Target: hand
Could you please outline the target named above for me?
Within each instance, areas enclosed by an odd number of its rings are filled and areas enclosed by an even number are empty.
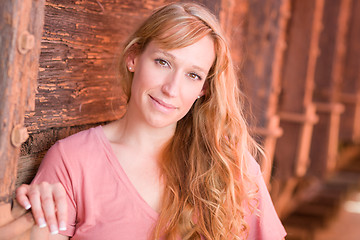
[[[60,231],[66,230],[67,212],[66,193],[64,188],[61,183],[50,184],[46,182],[43,182],[39,184],[30,185],[22,184],[16,191],[16,196],[18,203],[26,209],[31,209],[35,220],[38,226],[41,228],[48,226],[51,234],[56,234]]]

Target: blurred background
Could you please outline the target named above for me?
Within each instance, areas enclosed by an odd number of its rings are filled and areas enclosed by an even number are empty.
[[[360,124],[360,0],[203,0],[198,2],[204,4],[218,16],[231,45],[233,58],[237,67],[241,88],[248,98],[246,110],[251,132],[264,148],[268,159],[258,159],[276,208],[288,233],[287,239],[312,240],[360,239]],[[9,65],[1,64],[1,70],[11,72],[17,65],[22,70],[7,80],[17,82],[1,92],[1,131],[4,138],[0,138],[1,170],[1,202],[10,202],[16,187],[31,181],[45,153],[55,141],[82,130],[117,119],[123,113],[125,104],[121,91],[117,84],[116,67],[119,50],[123,41],[152,10],[170,1],[160,0],[68,0],[25,0],[21,2],[5,0],[1,8],[1,55],[7,54],[14,58],[5,58]],[[6,95],[10,90],[18,94]],[[17,43],[24,46],[18,51]]]

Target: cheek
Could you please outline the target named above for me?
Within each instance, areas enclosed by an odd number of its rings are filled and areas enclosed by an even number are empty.
[[[200,95],[202,88],[202,84],[198,86],[192,86],[189,88],[183,89],[182,93],[183,99],[186,103],[186,105],[190,105],[191,106],[197,100],[199,95]]]
[[[149,74],[145,74],[146,71],[143,71],[143,69],[138,69],[134,74],[134,75],[132,83],[132,91],[138,92],[147,89],[150,85],[151,87],[151,79],[154,79],[148,71],[147,73]]]
[[[152,88],[160,85],[161,84],[161,80],[164,76],[161,75],[161,72],[157,71],[154,67],[152,62],[146,61],[147,62],[142,62],[139,68],[138,68],[134,74],[133,85],[137,87],[138,90],[142,89],[144,90]]]

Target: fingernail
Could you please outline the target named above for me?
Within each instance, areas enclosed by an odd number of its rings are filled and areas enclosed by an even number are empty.
[[[46,222],[45,222],[44,218],[39,218],[38,221],[39,228],[43,228],[47,226]]]
[[[50,227],[50,231],[52,235],[58,234],[59,232],[56,226],[55,225],[51,225]]]
[[[25,209],[28,210],[31,208],[31,204],[29,202],[25,202],[24,205],[25,205]]]
[[[64,231],[68,228],[66,228],[66,223],[62,221],[61,221],[59,225],[59,229],[60,231]]]

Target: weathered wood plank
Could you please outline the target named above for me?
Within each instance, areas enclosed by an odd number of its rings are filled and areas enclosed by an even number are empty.
[[[315,82],[316,86],[314,94],[314,100],[316,103],[320,120],[319,124],[315,127],[313,137],[313,144],[310,155],[313,160],[311,163],[310,170],[310,174],[318,177],[325,176],[334,170],[336,165],[336,160],[338,152],[338,145],[340,122],[340,116],[344,110],[344,106],[340,104],[341,86],[343,79],[346,48],[346,42],[349,26],[348,22],[350,16],[351,0],[341,0],[329,2],[327,0],[325,4],[324,25],[324,29],[321,37],[320,44],[321,53],[315,75]]]
[[[290,112],[301,113],[305,111],[304,100],[305,95],[307,95],[306,90],[305,81],[307,77],[307,71],[310,52],[309,52],[311,44],[312,32],[314,21],[315,9],[316,1],[292,1],[292,14],[291,23],[289,27],[288,44],[287,52],[285,58],[285,63],[283,71],[283,90],[281,94],[281,98],[279,104],[282,112]]]
[[[273,68],[276,48],[279,37],[284,29],[279,28],[279,23],[281,16],[280,8],[283,1],[281,0],[274,1],[249,1],[248,10],[246,16],[246,20],[244,28],[244,34],[246,50],[248,54],[243,67],[244,73],[243,73],[247,87],[247,91],[246,94],[251,102],[253,112],[258,122],[257,126],[265,128],[268,121],[267,111],[269,106],[270,95],[274,94],[273,83]]]
[[[2,123],[0,126],[1,137],[0,142],[0,180],[1,178],[0,191],[1,194],[0,201],[9,201],[8,197],[14,189],[14,180],[16,177],[16,168],[19,151],[19,147],[22,139],[15,140],[11,138],[11,134],[16,132],[16,127],[26,138],[26,132],[22,128],[25,110],[33,109],[34,104],[36,80],[38,67],[38,61],[40,49],[40,41],[43,23],[43,1],[35,1],[27,0],[22,2],[7,1],[3,3],[0,14],[1,18],[0,24],[1,38],[2,43],[0,47],[1,62],[0,67],[1,76],[0,83],[1,84],[0,93],[1,98],[0,105],[0,119]]]
[[[290,2],[286,0],[278,0],[276,1],[249,1],[246,25],[244,32],[246,50],[249,54],[244,64],[244,77],[247,84],[245,84],[246,94],[250,100],[252,112],[256,118],[256,122],[251,123],[254,133],[258,135],[258,141],[262,144],[267,155],[267,159],[261,162],[264,172],[264,179],[268,184],[271,176],[273,160],[277,138],[281,136],[282,130],[279,126],[279,117],[277,114],[278,101],[281,88],[281,79],[279,71],[283,68],[287,27],[289,23],[290,9]]]
[[[332,79],[331,73],[332,65],[335,54],[335,43],[338,25],[338,21],[340,5],[340,0],[336,0],[331,3],[326,2],[325,6],[325,10],[323,18],[324,27],[320,39],[320,53],[315,75],[315,82],[316,86],[314,92],[314,101],[319,102],[326,102],[329,100],[323,90],[326,89],[328,93],[331,85]],[[328,130],[330,128],[330,124],[327,118],[328,114],[327,112],[318,112],[319,122],[315,128],[312,140],[317,145],[312,147],[310,155],[313,160],[310,166],[309,173],[316,176],[320,176],[326,173],[324,167],[326,164],[326,157],[317,158],[319,153],[326,156],[328,151],[327,144],[322,143],[328,139],[329,139]]]
[[[25,111],[34,109],[34,104],[39,55],[40,51],[40,40],[43,28],[44,0],[31,1],[33,0],[15,1],[6,0],[2,2],[0,10],[0,117],[0,213],[0,235],[2,239],[15,239],[17,240],[29,238],[28,231],[34,223],[31,215],[14,216],[11,211],[11,207],[12,194],[15,188],[15,184],[17,171],[17,165],[21,143],[25,141],[28,135],[25,127],[23,127]]]
[[[15,185],[17,187],[24,183],[27,184],[31,183],[31,182],[35,175],[40,165],[42,160],[46,153],[46,151],[42,151],[44,152],[35,153],[22,156],[19,159],[17,167],[18,167],[17,172],[17,177]]]
[[[349,33],[347,37],[346,44],[347,48],[346,57],[344,65],[343,80],[341,84],[341,88],[342,90],[340,98],[341,103],[345,105],[345,112],[341,117],[340,136],[340,140],[344,142],[360,142],[360,71],[360,47],[359,43],[360,35],[360,15],[358,14],[360,11],[360,1],[353,1],[351,10],[351,14],[349,22]]]
[[[139,8],[139,11],[132,11],[138,7],[138,2],[112,3],[108,1],[97,2],[81,1],[74,2],[52,1],[46,2],[44,34],[42,40],[42,49],[40,59],[39,85],[35,111],[28,113],[26,120],[26,125],[30,132],[39,131],[53,127],[73,126],[115,119],[121,114],[124,103],[121,91],[116,82],[116,55],[119,51],[122,42],[145,13],[150,12],[151,3]]]
[[[276,169],[276,176],[285,181],[295,175],[303,175],[306,171],[306,167],[308,160],[312,128],[316,120],[313,106],[311,105],[314,79],[314,72],[317,56],[322,10],[323,12],[323,0],[316,1],[292,1],[292,14],[290,22],[288,34],[287,49],[284,62],[282,81],[282,90],[279,101],[280,121],[280,125],[284,132],[283,136],[278,139],[275,155],[275,160],[280,167]]]

